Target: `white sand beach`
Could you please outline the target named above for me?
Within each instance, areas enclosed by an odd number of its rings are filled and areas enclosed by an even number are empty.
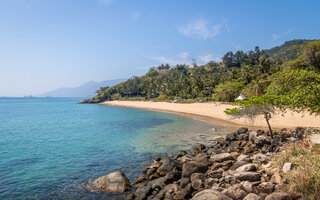
[[[101,103],[102,105],[118,106],[135,108],[152,110],[170,112],[184,115],[202,120],[213,123],[217,123],[217,121],[226,125],[232,125],[237,126],[242,125],[249,126],[262,127],[266,127],[267,125],[263,117],[262,116],[255,119],[253,122],[247,119],[233,119],[226,115],[224,112],[225,109],[234,107],[232,105],[218,102],[216,103],[211,102],[209,103],[193,103],[189,104],[161,102],[139,101],[108,101]],[[308,113],[294,113],[289,111],[283,115],[279,114],[273,116],[270,122],[273,128],[294,128],[300,126],[307,127],[320,128],[320,116],[311,115]]]

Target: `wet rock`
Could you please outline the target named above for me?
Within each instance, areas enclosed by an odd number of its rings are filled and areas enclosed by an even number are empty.
[[[176,155],[174,159],[177,159],[187,154],[187,152],[183,150],[182,150],[180,151],[179,151],[177,155]]]
[[[123,172],[119,171],[115,171],[117,172],[114,172],[98,178],[88,183],[87,188],[89,191],[94,192],[100,192],[119,193],[123,193],[123,192],[131,190],[131,186],[129,181],[128,179]]]
[[[242,181],[251,181],[249,182],[259,181],[261,179],[261,175],[259,173],[255,172],[245,172],[241,173],[238,173],[234,174],[235,179]]]
[[[190,150],[191,154],[196,155],[200,153],[200,152],[206,148],[207,147],[201,144],[199,145],[198,145],[194,147]]]
[[[229,153],[220,153],[222,154],[218,154],[211,156],[210,160],[214,162],[221,162],[229,160],[233,160],[233,158],[231,154]]]
[[[264,199],[267,200],[293,200],[292,194],[291,196],[289,193],[279,192],[275,192],[277,193],[273,193],[269,195]]]
[[[243,200],[261,200],[261,199],[257,194],[251,193],[249,194],[246,196],[245,196]]]
[[[151,188],[150,186],[146,186],[144,187],[138,188],[134,194],[136,200],[141,200],[146,199],[149,194],[150,194]]]
[[[293,164],[288,162],[284,164],[282,171],[285,173],[289,172],[290,171],[291,171],[293,165],[291,165]]]
[[[193,196],[192,200],[210,200],[208,199],[213,200],[232,200],[231,198],[215,190],[211,189],[208,189],[204,190],[198,193]]]
[[[147,180],[146,179],[144,176],[140,176],[140,177],[136,179],[133,183],[133,185],[135,185],[139,183],[141,183]]]

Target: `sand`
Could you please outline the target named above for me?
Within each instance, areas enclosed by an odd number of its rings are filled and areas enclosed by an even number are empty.
[[[169,112],[173,113],[180,114],[215,124],[217,123],[235,127],[243,126],[243,125],[251,127],[268,127],[263,117],[258,117],[253,121],[246,119],[233,119],[226,115],[224,112],[225,109],[234,107],[230,104],[220,103],[219,102],[215,103],[193,103],[189,104],[175,103],[161,102],[139,101],[107,101],[100,104],[105,105],[127,107],[152,110]],[[320,116],[311,115],[308,113],[296,113],[289,111],[283,115],[279,114],[272,116],[270,122],[273,128],[294,128],[300,126],[307,127],[320,128]]]

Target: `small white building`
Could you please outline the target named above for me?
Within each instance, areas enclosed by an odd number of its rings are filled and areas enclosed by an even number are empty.
[[[248,100],[248,98],[246,98],[242,93],[239,95],[240,96],[235,99],[236,100]]]

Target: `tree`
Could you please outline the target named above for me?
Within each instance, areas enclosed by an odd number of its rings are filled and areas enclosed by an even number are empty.
[[[236,97],[240,95],[240,93],[244,87],[244,82],[242,82],[235,80],[231,80],[233,81],[228,81],[224,83],[220,83],[219,86],[218,84],[214,90],[215,94],[214,92],[213,98],[214,98],[218,101],[222,101],[233,102]]]
[[[287,96],[287,101],[283,102],[289,108],[295,111],[300,112],[307,110],[312,113],[320,114],[320,74],[314,71],[298,69],[286,69],[275,74],[271,78],[271,83],[267,89],[267,95]]]
[[[320,70],[320,41],[312,41],[314,42],[310,42],[305,48],[302,57],[305,65],[309,66],[317,70]]]
[[[273,134],[271,126],[269,121],[272,117],[272,115],[279,111],[283,110],[283,102],[285,101],[284,97],[280,96],[264,95],[265,96],[257,97],[255,96],[250,98],[249,100],[240,100],[235,103],[235,105],[240,106],[238,107],[230,109],[226,109],[225,112],[226,114],[231,116],[235,118],[248,118],[253,121],[256,117],[261,115],[265,118],[271,137],[272,138],[273,138]]]

